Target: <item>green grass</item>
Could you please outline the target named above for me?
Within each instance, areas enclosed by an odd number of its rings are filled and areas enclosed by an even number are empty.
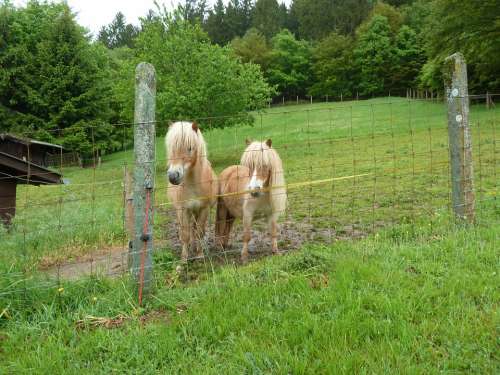
[[[0,320],[0,373],[75,373],[94,374],[123,373],[250,374],[413,373],[417,374],[460,373],[495,374],[499,371],[498,342],[499,327],[498,304],[500,293],[498,287],[498,232],[494,226],[458,229],[439,224],[431,229],[423,222],[414,226],[399,225],[357,242],[342,241],[330,246],[312,245],[287,256],[268,258],[243,268],[225,267],[218,270],[205,282],[174,285],[164,281],[175,275],[169,271],[158,277],[154,295],[143,309],[138,309],[125,281],[92,279],[64,285],[64,290],[35,290],[22,305],[9,306],[9,318]],[[129,319],[115,328],[79,326],[78,320],[90,321],[89,316],[112,318],[121,314]],[[142,324],[138,316],[148,316],[152,311],[161,313],[162,319]]]
[[[308,243],[285,256],[264,258],[245,267],[236,266],[230,261],[213,264],[209,261],[191,265],[188,273],[175,272],[176,257],[168,244],[155,254],[155,286],[152,296],[140,308],[126,276],[111,280],[96,276],[73,282],[55,282],[37,271],[43,262],[69,259],[110,247],[126,247],[123,222],[123,170],[132,167],[132,152],[128,150],[105,156],[100,169],[63,169],[68,186],[18,188],[18,213],[11,233],[0,232],[0,373],[228,373],[328,374],[335,373],[498,373],[499,296],[498,207],[498,109],[487,110],[482,106],[471,107],[477,210],[477,224],[463,228],[450,221],[448,153],[445,108],[443,104],[394,98],[274,108],[255,115],[256,124],[228,129],[210,129],[210,122],[202,123],[212,163],[217,172],[239,160],[247,138],[270,139],[284,161],[287,183],[303,182],[368,173],[368,176],[290,189],[287,219],[304,230],[331,236],[310,237]],[[166,124],[158,124],[155,238],[164,241],[170,218],[166,213],[165,153],[162,144]],[[354,229],[366,235],[357,241],[336,239],[350,237]]]
[[[245,138],[261,139],[272,138],[274,147],[279,151],[284,163],[287,182],[294,183],[365,174],[370,175],[297,188],[289,190],[289,204],[286,216],[297,222],[304,222],[320,230],[341,234],[353,228],[365,234],[380,227],[413,220],[419,216],[433,217],[433,212],[449,205],[449,171],[445,104],[425,101],[410,101],[398,98],[383,98],[357,102],[329,103],[274,108],[255,114],[255,126],[239,126],[228,129],[211,129],[209,120],[202,122],[211,160],[217,172],[231,164],[237,163],[245,147]],[[127,150],[104,157],[102,167],[95,169],[64,168],[64,177],[71,181],[71,185],[44,187],[19,187],[15,226],[10,234],[0,233],[3,239],[0,260],[6,269],[29,269],[43,263],[59,261],[111,247],[126,247],[123,214],[123,169],[133,169],[133,151]],[[494,199],[498,192],[498,160],[499,108],[488,110],[482,106],[472,106],[471,118],[477,194],[479,203]],[[158,240],[166,239],[166,224],[173,219],[162,213],[169,204],[166,197],[165,156],[163,140],[167,124],[158,123],[155,201],[160,213],[156,216],[155,235]]]

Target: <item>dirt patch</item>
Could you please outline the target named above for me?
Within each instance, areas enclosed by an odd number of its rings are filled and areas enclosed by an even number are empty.
[[[294,220],[290,215],[281,222],[278,247],[284,253],[301,248],[305,243],[332,243],[337,240],[356,239],[366,236],[368,231],[358,224],[340,225],[335,225],[335,228],[325,228],[315,224],[311,219]],[[123,247],[114,247],[80,257],[73,261],[63,262],[59,261],[54,265],[41,267],[49,276],[65,280],[75,280],[88,276],[97,274],[109,277],[117,277],[127,271],[127,264],[128,250],[124,251]],[[240,253],[242,246],[242,230],[241,221],[237,221],[232,231],[231,246],[223,252],[216,246],[213,236],[213,222],[208,225],[209,230],[202,242],[202,246],[207,259],[214,264],[239,263]],[[176,260],[168,260],[172,263],[179,260],[182,245],[179,239],[177,225],[174,220],[170,220],[160,225],[158,231],[163,237],[155,240],[155,253],[162,253],[167,247],[173,254]],[[267,224],[262,220],[256,220],[252,228],[252,239],[249,245],[250,260],[254,260],[271,255],[271,240],[267,230]],[[172,208],[166,209],[159,208],[157,215],[169,218],[175,218],[175,213]],[[377,228],[384,224],[376,223]]]
[[[76,322],[76,328],[81,330],[86,329],[93,329],[101,327],[110,329],[119,327],[123,325],[127,321],[131,319],[130,317],[123,315],[118,315],[112,318],[104,317],[100,317],[88,316]]]
[[[53,267],[56,267],[61,264],[72,262],[78,263],[81,262],[90,262],[93,258],[114,253],[123,252],[123,246],[109,246],[89,252],[89,248],[75,247],[65,248],[63,253],[60,251],[53,254],[47,255],[41,258],[38,264],[41,270],[47,270]]]
[[[170,317],[167,311],[163,310],[158,310],[160,311],[151,311],[139,317],[139,321],[140,321],[142,325],[153,324],[169,324],[170,322]]]
[[[80,330],[102,328],[111,329],[118,328],[131,321],[136,320],[142,325],[153,324],[168,324],[170,321],[168,312],[164,310],[159,310],[157,311],[151,311],[143,315],[136,317],[120,314],[114,317],[104,317],[86,316],[82,319],[76,322],[76,328]]]
[[[84,277],[97,274],[109,277],[117,276],[126,272],[127,266],[127,252],[121,248],[113,248],[99,251],[99,253],[89,254],[72,261],[66,262],[59,262],[49,267],[40,267],[51,277],[66,280],[77,280]]]

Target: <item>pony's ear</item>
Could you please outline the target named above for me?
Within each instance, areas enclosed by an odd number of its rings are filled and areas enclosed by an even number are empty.
[[[248,138],[246,138],[245,142],[247,146],[251,144],[252,142],[252,140]]]
[[[192,122],[192,127],[193,131],[198,132],[198,130],[199,128],[197,123],[196,122]]]
[[[265,142],[268,147],[271,147],[272,145],[272,140],[271,139],[267,139],[266,142]]]

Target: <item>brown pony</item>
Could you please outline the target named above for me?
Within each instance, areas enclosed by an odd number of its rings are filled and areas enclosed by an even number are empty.
[[[168,158],[168,177],[169,181],[168,196],[176,210],[178,223],[180,228],[180,238],[182,242],[182,252],[181,257],[184,262],[189,258],[189,248],[194,240],[196,244],[196,256],[201,258],[204,256],[201,242],[204,238],[207,219],[210,211],[210,207],[215,203],[217,191],[217,179],[207,158],[206,144],[197,123],[184,121],[171,124],[167,133],[165,140]]]
[[[247,147],[241,158],[241,165],[234,165],[225,169],[219,176],[219,196],[217,205],[216,232],[216,238],[222,248],[228,247],[231,228],[236,218],[242,218],[243,224],[243,248],[241,254],[242,261],[246,262],[248,258],[248,244],[251,238],[251,226],[254,216],[259,215],[266,217],[269,222],[273,253],[278,254],[277,235],[278,231],[277,220],[286,207],[286,189],[282,162],[276,150],[272,148],[272,142],[269,138],[266,142],[253,142],[247,141]]]

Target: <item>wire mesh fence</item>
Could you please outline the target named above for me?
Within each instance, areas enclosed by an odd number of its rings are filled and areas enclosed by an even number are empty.
[[[220,128],[218,118],[190,119],[197,123],[205,139],[208,152],[206,156],[218,176],[229,165],[238,165],[247,146],[245,140],[272,141],[272,147],[282,159],[287,204],[279,212],[277,246],[282,253],[297,251],[309,244],[333,245],[337,241],[359,239],[383,229],[399,228],[393,236],[405,235],[399,231],[402,225],[409,232],[416,225],[433,226],[453,221],[451,196],[448,130],[445,104],[434,99],[420,100],[392,97],[361,101],[327,103],[286,109],[278,107],[252,113],[253,123],[239,122],[238,115],[231,119],[235,126]],[[80,164],[69,163],[62,150],[57,168],[52,162],[45,173],[57,172],[65,179],[65,183],[40,187],[29,184],[43,177],[43,172],[14,175],[2,172],[0,182],[17,180],[16,213],[9,226],[1,229],[2,247],[1,254],[0,297],[12,301],[23,301],[30,290],[59,289],[68,281],[83,282],[90,276],[121,277],[129,272],[131,197],[126,178],[135,169],[131,135],[137,123],[115,124],[125,139],[121,151],[101,157],[94,142],[90,156],[80,156]],[[202,259],[192,248],[186,260],[181,259],[182,242],[180,238],[176,209],[167,194],[173,187],[167,177],[168,159],[164,139],[172,120],[154,121],[156,128],[154,167],[156,178],[150,201],[154,217],[152,266],[156,283],[172,283],[174,273],[184,282],[208,278],[220,267],[239,265],[243,241],[242,220],[236,220],[231,232],[231,245],[223,250],[215,237],[216,205],[211,207],[205,235],[192,235],[204,254]],[[472,133],[476,226],[499,221],[500,211],[498,200],[500,107],[494,105],[500,95],[471,96],[470,124]],[[272,241],[267,220],[257,219],[253,222],[249,249],[250,261],[272,254]],[[248,190],[237,195],[251,199]],[[272,191],[274,187],[266,185],[263,190]]]

